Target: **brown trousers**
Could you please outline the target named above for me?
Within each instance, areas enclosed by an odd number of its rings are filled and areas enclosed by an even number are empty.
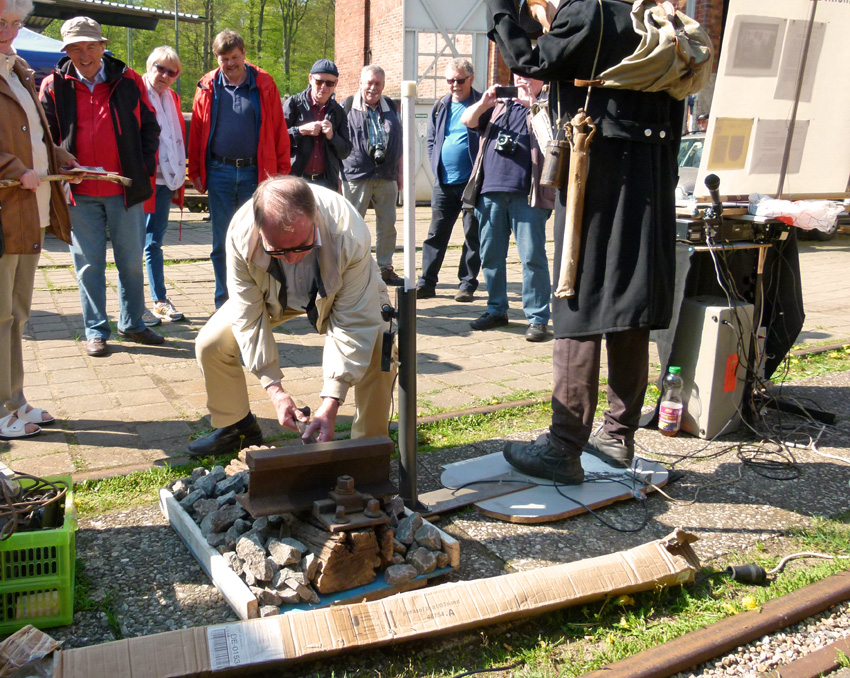
[[[559,338],[554,340],[553,357],[554,385],[552,401],[552,423],[550,427],[550,440],[555,448],[569,454],[580,454],[592,432],[593,420],[598,401],[601,346],[603,334],[574,338]],[[608,380],[607,391],[609,407],[603,414],[603,427],[606,433],[620,440],[632,440],[638,425],[646,390],[648,374],[649,330],[634,329],[604,334],[608,363]]]
[[[39,259],[39,254],[18,255],[5,253],[0,259],[0,408],[5,406],[12,412],[27,403],[23,390],[24,377],[22,347],[22,336],[23,328],[29,317],[32,301],[35,275]],[[0,419],[7,413],[0,409]]]

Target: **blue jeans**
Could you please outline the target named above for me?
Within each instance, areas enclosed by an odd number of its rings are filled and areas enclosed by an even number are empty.
[[[101,197],[75,195],[76,205],[70,206],[72,225],[72,242],[70,249],[79,287],[85,331],[87,340],[99,337],[107,340],[112,332],[106,310],[106,233],[108,228],[114,257],[118,272],[118,290],[120,314],[118,321],[118,330],[130,332],[142,332],[146,327],[141,317],[144,311],[144,277],[142,266],[145,215],[141,203],[125,209],[123,195]]]
[[[171,202],[174,192],[165,185],[156,185],[155,212],[146,214],[144,259],[150,288],[151,297],[154,302],[167,300],[164,279],[162,244],[167,227]]]
[[[210,257],[213,266],[215,278],[215,294],[214,301],[216,309],[221,307],[228,298],[226,268],[226,234],[231,220],[238,208],[251,198],[258,185],[258,169],[256,165],[240,168],[210,159],[207,166],[207,179],[208,201],[212,230],[212,251]]]
[[[513,193],[496,192],[481,195],[475,210],[479,224],[482,270],[488,292],[488,312],[492,315],[505,315],[508,310],[506,264],[511,232],[513,232],[522,265],[522,295],[523,309],[528,323],[547,325],[550,318],[551,279],[545,248],[545,225],[551,210],[529,207],[527,196]]]
[[[454,225],[462,210],[462,196],[466,183],[444,184],[436,179],[432,191],[432,218],[427,236],[422,246],[422,273],[417,285],[434,289],[438,280],[438,274],[442,265]],[[474,215],[469,211],[463,211],[463,225],[465,237],[458,269],[459,289],[474,292],[478,286],[477,277],[481,267],[479,248],[478,224]]]

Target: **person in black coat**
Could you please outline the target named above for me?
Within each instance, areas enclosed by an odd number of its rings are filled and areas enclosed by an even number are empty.
[[[309,77],[310,87],[291,97],[284,103],[284,116],[290,137],[291,175],[303,177],[307,182],[318,184],[339,192],[341,163],[352,151],[346,112],[332,95],[340,77],[336,65],[328,59],[320,59],[313,64]]]
[[[550,29],[534,45],[523,28],[514,0],[488,0],[489,33],[512,72],[550,82],[550,117],[567,121],[585,106],[597,129],[590,146],[575,297],[553,299],[553,417],[549,432],[533,443],[510,443],[503,452],[510,464],[529,474],[575,485],[584,481],[580,458],[583,449],[614,466],[631,466],[636,432],[648,378],[649,330],[666,328],[671,319],[675,261],[675,213],[674,192],[677,180],[677,151],[682,126],[683,104],[666,93],[592,87],[576,86],[575,79],[588,80],[632,54],[640,41],[630,17],[631,4],[615,0],[563,0],[554,12]],[[601,429],[591,436],[598,394],[601,342],[604,335],[608,358],[608,403]],[[564,230],[566,190],[559,190],[555,213],[555,261],[553,280],[558,280]]]

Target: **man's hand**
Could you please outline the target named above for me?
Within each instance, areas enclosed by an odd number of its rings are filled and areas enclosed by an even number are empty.
[[[266,390],[275,408],[278,418],[279,423],[285,428],[295,431],[297,431],[296,420],[305,423],[309,420],[309,417],[299,410],[296,406],[290,395],[285,392],[279,382],[269,385]]]
[[[191,180],[193,186],[198,193],[203,194],[206,192],[203,187],[200,177],[195,177]]]
[[[330,120],[325,119],[321,121],[321,132],[325,134],[326,138],[330,140],[334,134],[333,126]]]
[[[313,419],[307,427],[302,437],[305,440],[313,439],[317,442],[325,442],[333,440],[336,416],[339,408],[339,401],[335,398],[325,397],[321,405],[316,412]]]
[[[318,136],[322,131],[322,121],[314,121],[298,126],[299,134],[306,136]]]
[[[537,102],[537,98],[530,90],[525,87],[518,87],[518,93],[516,99],[520,104],[527,108],[531,108],[531,106]]]
[[[41,183],[39,175],[33,170],[26,170],[20,177],[19,181],[20,181],[21,188],[35,191]]]

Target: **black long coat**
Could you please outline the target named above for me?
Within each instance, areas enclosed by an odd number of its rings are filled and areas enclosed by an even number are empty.
[[[570,299],[553,298],[553,328],[556,337],[576,337],[635,328],[661,329],[670,323],[675,271],[675,188],[677,180],[677,156],[684,105],[665,93],[593,88],[587,111],[598,128],[591,142],[576,295]],[[558,113],[567,120],[586,104],[587,88],[574,86],[574,79],[591,79],[595,54],[600,47],[596,73],[600,73],[634,52],[639,40],[632,26],[630,15],[631,4],[617,0],[602,0],[603,23],[598,0],[563,0],[555,16],[550,31],[540,37],[535,47],[519,24],[513,0],[487,0],[490,22],[489,37],[496,42],[506,62],[513,72],[551,82],[550,110],[553,117]],[[565,191],[559,191],[556,207],[554,281],[558,280],[565,207]],[[605,25],[599,47],[600,23]]]

